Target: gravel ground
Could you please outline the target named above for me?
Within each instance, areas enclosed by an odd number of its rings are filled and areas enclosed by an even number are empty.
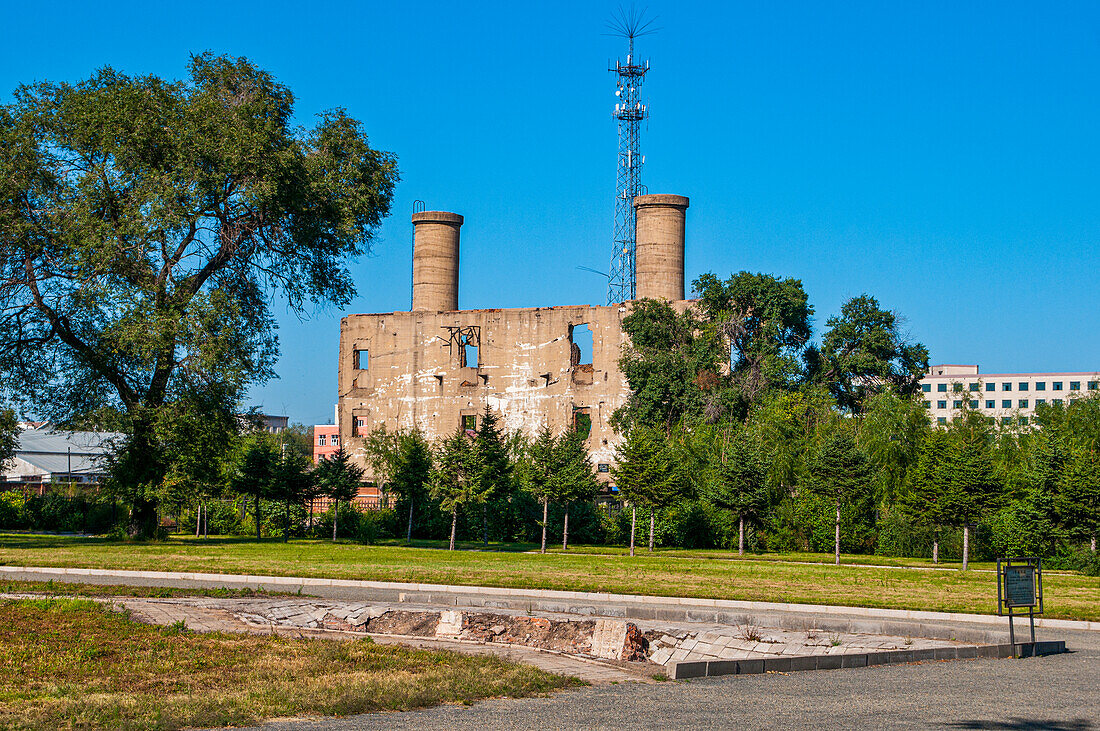
[[[1100,633],[1043,632],[1038,639],[1064,639],[1074,653],[1022,660],[978,660],[924,663],[912,665],[704,679],[648,685],[629,684],[594,687],[558,693],[548,697],[518,700],[496,699],[467,707],[449,706],[415,712],[367,715],[341,719],[309,719],[272,722],[262,727],[267,731],[310,731],[314,729],[475,729],[482,731],[493,729],[696,728],[881,728],[1032,729],[1079,730],[1100,728]]]

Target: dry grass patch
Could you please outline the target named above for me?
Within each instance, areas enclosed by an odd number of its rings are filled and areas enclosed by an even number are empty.
[[[248,725],[273,717],[312,715],[341,715],[388,710],[405,710],[452,702],[468,703],[488,697],[533,695],[580,682],[490,656],[472,656],[375,644],[367,638],[343,641],[213,633],[203,634],[136,623],[124,614],[83,599],[0,600],[0,727],[35,729],[103,728],[148,729]]]

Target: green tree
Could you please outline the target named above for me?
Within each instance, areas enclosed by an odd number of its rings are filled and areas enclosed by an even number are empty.
[[[867,397],[862,414],[862,424],[857,438],[860,446],[874,467],[878,483],[878,498],[881,504],[891,504],[899,491],[904,490],[910,472],[918,461],[923,442],[933,431],[927,412],[920,400],[913,396],[898,395],[891,389],[886,389]]]
[[[547,537],[548,509],[550,500],[556,496],[555,477],[557,458],[557,440],[550,429],[544,426],[538,433],[534,441],[527,445],[520,463],[517,476],[527,489],[542,504],[541,539],[540,553],[546,553]]]
[[[170,82],[152,75],[130,77],[108,67],[75,84],[46,82],[18,87],[13,102],[0,108],[0,259],[0,377],[5,387],[52,420],[66,423],[109,408],[120,414],[128,437],[117,462],[127,481],[116,480],[122,497],[130,502],[132,530],[146,534],[155,530],[159,488],[170,466],[156,432],[158,414],[181,393],[213,385],[239,397],[248,385],[270,378],[278,347],[269,303],[277,293],[294,310],[350,302],[355,290],[345,262],[366,250],[389,208],[397,175],[394,157],[371,148],[358,123],[339,110],[325,113],[311,130],[293,125],[293,93],[247,60],[205,54],[192,57],[187,80]]]
[[[18,448],[20,430],[17,418],[14,410],[10,408],[0,407],[0,467],[4,466],[13,459]]]
[[[449,550],[455,550],[455,545],[458,510],[466,506],[483,503],[487,496],[480,492],[481,484],[477,476],[479,469],[471,440],[460,427],[437,447],[429,480],[429,487],[431,494],[440,504],[440,509],[452,516],[451,524]]]
[[[411,542],[415,505],[426,496],[432,465],[431,447],[418,429],[408,433],[401,434],[393,467],[390,489],[408,503],[407,542]]]
[[[713,506],[732,513],[738,522],[738,555],[743,557],[744,553],[746,519],[754,519],[765,510],[771,500],[771,492],[768,487],[762,446],[754,434],[740,424],[726,424],[707,433],[707,467],[702,484],[702,496]]]
[[[946,502],[950,486],[949,452],[950,442],[947,433],[940,428],[931,431],[921,443],[916,464],[907,470],[906,489],[900,493],[897,505],[904,515],[917,524],[931,527],[933,535],[932,556],[933,563],[939,563],[939,542],[942,528],[950,523]]]
[[[311,460],[295,449],[284,446],[279,460],[275,468],[272,483],[272,498],[284,503],[284,543],[288,542],[291,530],[291,505],[300,505],[315,495],[316,476],[311,470]]]
[[[813,309],[799,279],[780,279],[770,275],[739,272],[723,282],[709,272],[693,282],[693,288],[699,295],[698,305],[701,321],[707,325],[707,330],[729,345],[730,386],[738,403],[736,416],[742,417],[773,388],[788,389],[797,387],[804,379],[802,363],[804,351],[810,338]]]
[[[810,491],[833,500],[835,507],[835,563],[840,566],[841,526],[841,510],[845,502],[850,502],[870,492],[873,474],[871,466],[864,455],[858,448],[850,428],[842,425],[832,427],[812,452],[809,468],[810,478],[805,485]]]
[[[350,456],[341,445],[337,452],[321,459],[316,468],[314,478],[325,495],[333,501],[333,543],[337,540],[338,526],[338,513],[340,501],[349,502],[357,496],[364,479],[364,473],[361,467],[352,462]]]
[[[1072,535],[1090,538],[1090,549],[1094,554],[1097,550],[1097,538],[1100,531],[1100,454],[1092,451],[1083,446],[1076,446],[1071,451],[1065,463],[1060,479],[1058,501],[1063,523]]]
[[[261,500],[271,498],[275,491],[274,482],[280,458],[279,450],[270,435],[262,432],[256,432],[246,436],[242,442],[230,484],[232,489],[239,494],[254,498],[254,512],[257,540],[261,539]]]
[[[371,431],[363,440],[363,448],[365,452],[367,462],[381,491],[387,491],[396,472],[402,432],[398,431],[390,432],[384,423]]]
[[[860,414],[868,398],[889,388],[904,396],[915,392],[928,366],[928,350],[919,343],[910,343],[901,329],[903,321],[896,313],[883,310],[875,297],[864,294],[844,302],[840,315],[828,319],[819,359],[812,350],[808,359],[815,376],[829,387],[841,407]]]
[[[570,428],[556,440],[553,453],[554,475],[551,489],[553,498],[563,504],[564,514],[562,541],[563,550],[568,550],[569,508],[571,502],[591,502],[600,488],[595,475],[588,450],[583,437],[575,428]]]
[[[996,505],[1001,495],[1002,489],[995,473],[992,456],[993,433],[988,419],[978,412],[968,411],[961,416],[953,419],[948,429],[950,439],[947,468],[949,472],[948,489],[944,499],[944,515],[952,525],[961,526],[963,530],[962,570],[967,570],[969,563],[970,524],[975,523]]]
[[[644,299],[633,302],[631,312],[622,320],[623,330],[630,342],[623,347],[619,366],[630,388],[630,397],[612,416],[612,425],[623,433],[637,424],[660,428],[667,434],[684,419],[694,420],[703,416],[719,390],[719,349],[717,341],[700,334],[700,324],[692,311],[678,312],[666,302]]]
[[[634,508],[639,505],[650,510],[649,551],[654,549],[655,511],[672,503],[684,495],[685,485],[672,449],[667,438],[660,430],[637,424],[630,430],[617,448],[616,463],[610,470],[619,490],[620,497]],[[634,533],[632,524],[630,547],[631,555],[634,555]]]
[[[472,457],[475,469],[472,475],[473,491],[482,510],[482,529],[484,546],[488,544],[489,531],[488,516],[489,506],[494,500],[500,502],[508,500],[512,495],[514,487],[513,476],[513,466],[506,441],[498,425],[498,417],[487,405],[483,413],[473,442]]]

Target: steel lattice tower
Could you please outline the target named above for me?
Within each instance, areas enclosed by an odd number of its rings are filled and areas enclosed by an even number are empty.
[[[645,158],[640,151],[640,126],[648,115],[646,105],[641,102],[641,86],[649,67],[649,63],[635,60],[635,38],[653,31],[648,29],[652,21],[643,20],[643,13],[622,12],[610,25],[615,34],[628,40],[628,52],[625,63],[617,60],[614,67],[608,69],[617,75],[616,103],[613,115],[618,124],[618,154],[614,238],[610,267],[608,304],[634,299],[636,291],[635,282],[636,221],[633,198],[646,192],[640,177]]]

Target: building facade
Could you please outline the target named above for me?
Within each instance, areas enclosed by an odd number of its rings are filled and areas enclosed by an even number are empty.
[[[958,365],[944,364],[931,366],[920,383],[924,405],[936,423],[945,424],[961,411],[967,409],[981,413],[1003,424],[1030,425],[1034,418],[1036,408],[1040,403],[1059,404],[1100,392],[1100,371],[1082,372],[981,374],[977,365]]]
[[[487,408],[497,415],[503,429],[534,435],[545,426],[558,433],[573,425],[583,434],[599,476],[607,482],[618,438],[608,420],[630,395],[618,363],[626,337],[621,326],[629,304],[458,310],[459,232],[464,218],[451,212],[414,213],[413,287],[411,311],[346,316],[340,326],[338,423],[340,439],[349,453],[366,468],[361,438],[383,424],[389,431],[418,429],[430,440],[442,439],[458,430],[476,431]],[[648,195],[635,198],[637,217],[637,296],[667,300],[683,308],[685,227],[688,198],[671,195]]]

